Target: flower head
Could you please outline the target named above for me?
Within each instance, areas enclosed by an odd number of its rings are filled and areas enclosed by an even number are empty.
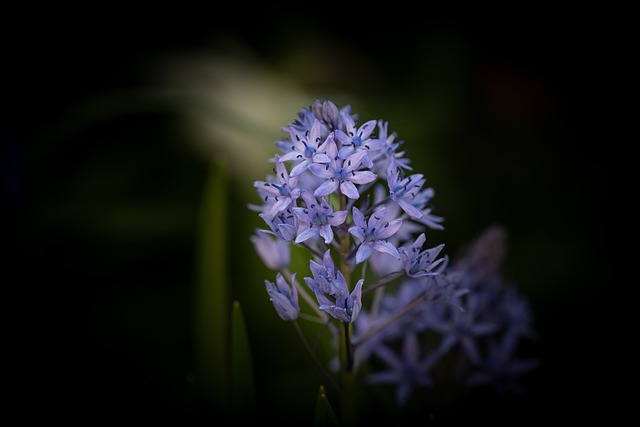
[[[425,175],[415,172],[395,132],[390,132],[386,121],[371,119],[361,122],[348,105],[340,109],[332,102],[316,99],[310,106],[301,110],[294,121],[280,129],[288,135],[275,143],[280,152],[268,160],[274,163],[273,174],[253,182],[260,204],[248,205],[268,226],[264,229],[257,229],[251,240],[258,255],[267,267],[277,272],[275,282],[264,280],[268,295],[279,317],[284,320],[318,321],[330,332],[318,335],[317,342],[329,336],[339,351],[332,361],[354,373],[366,364],[365,382],[393,385],[398,406],[404,406],[416,389],[435,385],[431,377],[444,381],[451,375],[450,385],[501,383],[500,390],[514,386],[515,377],[534,368],[535,361],[517,359],[515,352],[521,340],[536,337],[527,303],[498,275],[504,234],[500,229],[491,229],[450,265],[443,244],[425,248],[426,230],[442,230],[443,218],[434,214],[431,204],[436,190],[425,186]],[[294,273],[288,272],[299,264],[291,261],[293,245],[296,258],[308,251],[308,274],[303,279],[307,286],[302,288]],[[312,313],[301,313],[298,292],[304,299]],[[315,352],[318,347],[309,345],[301,328],[300,336],[309,352]],[[447,359],[443,372],[437,370],[442,358]],[[331,374],[318,364],[323,374]]]

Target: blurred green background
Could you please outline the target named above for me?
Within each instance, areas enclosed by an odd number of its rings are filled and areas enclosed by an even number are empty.
[[[380,10],[372,19],[353,14],[331,16],[287,8],[261,17],[257,22],[237,14],[207,13],[203,10],[160,10],[146,14],[121,11],[25,19],[8,44],[7,89],[2,165],[9,254],[6,261],[10,338],[15,338],[16,364],[8,368],[18,374],[17,397],[38,413],[98,419],[189,420],[217,415],[204,394],[194,386],[198,362],[198,283],[201,260],[202,202],[212,164],[226,174],[220,246],[225,251],[220,272],[229,280],[228,303],[239,300],[247,322],[259,399],[273,408],[264,418],[276,420],[286,411],[301,415],[313,405],[319,381],[291,328],[278,318],[267,297],[263,279],[274,280],[275,275],[260,264],[248,237],[264,223],[245,206],[257,200],[251,182],[265,178],[280,130],[316,98],[352,105],[362,120],[385,119],[403,141],[414,166],[436,190],[436,213],[445,217],[445,231],[427,234],[432,245],[444,242],[450,255],[494,223],[507,228],[510,242],[503,272],[530,299],[540,337],[535,349],[543,364],[529,380],[530,398],[519,410],[531,417],[565,419],[597,413],[596,394],[602,377],[591,365],[604,351],[593,343],[602,332],[594,312],[599,281],[600,238],[593,203],[605,185],[595,177],[596,157],[581,141],[588,130],[582,120],[585,56],[581,29],[563,17],[511,15],[501,19],[425,18],[403,10]],[[490,407],[473,407],[481,420],[502,409],[499,402]]]

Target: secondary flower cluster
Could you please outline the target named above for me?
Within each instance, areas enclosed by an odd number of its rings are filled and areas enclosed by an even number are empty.
[[[254,184],[261,203],[249,205],[266,224],[250,238],[266,267],[276,271],[275,282],[265,280],[266,292],[282,320],[297,322],[301,312],[299,297],[303,297],[317,318],[326,324],[337,342],[344,325],[349,326],[346,341],[349,369],[355,372],[367,361],[378,367],[364,378],[367,383],[390,383],[395,385],[397,404],[404,405],[414,389],[434,386],[433,373],[437,363],[446,357],[461,358],[468,368],[458,372],[468,384],[490,384],[502,387],[498,391],[510,391],[517,382],[509,381],[533,368],[535,361],[513,361],[519,339],[534,337],[527,303],[498,274],[503,234],[502,229],[492,229],[479,239],[471,251],[452,263],[447,255],[441,255],[444,245],[425,246],[427,230],[442,230],[443,218],[434,214],[430,204],[435,194],[422,173],[415,173],[396,134],[388,132],[388,121],[370,120],[360,124],[348,105],[340,110],[332,101],[316,101],[308,108],[303,108],[294,122],[282,129],[286,136],[275,143],[279,152],[272,158],[273,174]],[[289,269],[293,245],[309,252],[309,271],[301,283]],[[345,370],[345,361],[336,358],[328,365]]]

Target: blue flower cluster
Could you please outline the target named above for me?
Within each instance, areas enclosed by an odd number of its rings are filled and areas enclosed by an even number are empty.
[[[360,125],[350,106],[339,109],[333,102],[316,99],[311,106],[300,111],[296,120],[281,130],[287,135],[275,143],[279,152],[272,158],[273,174],[253,183],[261,203],[249,205],[267,225],[264,229],[257,229],[251,239],[259,256],[267,267],[276,271],[275,283],[265,279],[266,292],[282,320],[298,322],[301,312],[299,297],[304,298],[314,312],[304,316],[324,322],[337,342],[342,326],[353,326],[346,338],[351,370],[355,372],[368,361],[377,369],[368,369],[364,379],[366,383],[386,383],[394,385],[397,403],[402,407],[415,389],[436,386],[433,373],[443,358],[456,358],[455,382],[470,385],[491,384],[500,394],[518,390],[518,377],[534,368],[537,360],[517,360],[516,350],[521,340],[536,338],[528,303],[499,273],[505,235],[501,228],[489,228],[455,263],[442,253],[444,245],[426,246],[426,230],[443,230],[443,218],[434,214],[431,203],[435,193],[421,173],[415,173],[397,135],[388,131],[388,121],[370,120]],[[301,282],[289,271],[292,245],[304,248],[309,254],[309,275]],[[345,370],[337,356],[326,365]]]

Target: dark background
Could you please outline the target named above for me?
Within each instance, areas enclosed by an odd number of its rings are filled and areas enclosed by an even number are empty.
[[[188,384],[194,368],[193,312],[199,203],[212,154],[194,144],[183,112],[166,104],[135,100],[146,90],[156,90],[168,80],[161,66],[194,57],[214,63],[222,52],[250,69],[257,68],[292,86],[306,101],[292,109],[286,122],[273,122],[262,146],[270,149],[274,134],[315,98],[331,98],[340,106],[350,103],[363,119],[384,118],[406,143],[409,155],[436,191],[436,208],[445,218],[446,230],[434,236],[432,242],[444,241],[452,252],[493,223],[505,226],[510,237],[505,273],[530,300],[540,338],[535,348],[543,364],[528,380],[530,399],[515,406],[522,417],[539,420],[593,419],[608,411],[603,403],[610,390],[605,383],[601,287],[607,283],[599,267],[603,249],[598,207],[607,190],[596,148],[586,142],[592,130],[583,115],[598,89],[592,83],[594,54],[600,49],[585,26],[563,15],[522,13],[476,19],[415,17],[412,11],[381,10],[371,19],[355,13],[334,16],[288,9],[253,21],[236,13],[169,10],[140,13],[81,12],[78,16],[29,18],[18,12],[5,55],[6,89],[2,165],[9,256],[5,256],[9,338],[15,358],[7,368],[17,380],[13,394],[27,415],[66,419],[193,419],[215,415]],[[238,165],[231,178],[228,256],[233,298],[243,302],[255,354],[256,373],[265,396],[282,392],[269,417],[315,398],[316,382],[299,391],[277,386],[308,367],[302,350],[290,350],[264,293],[263,280],[271,275],[259,262],[247,238],[260,221],[244,207],[255,200],[251,182],[265,176]],[[512,409],[495,402],[490,407],[468,406],[486,421]],[[280,358],[286,347],[296,368],[288,374]],[[282,101],[276,96],[270,101],[276,109]]]

